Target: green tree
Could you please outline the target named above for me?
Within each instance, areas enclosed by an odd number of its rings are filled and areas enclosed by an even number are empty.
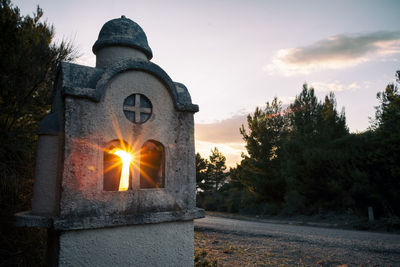
[[[211,154],[209,157],[209,161],[207,167],[207,172],[208,178],[212,184],[215,191],[216,192],[218,191],[225,181],[229,173],[226,172],[226,157],[219,151],[217,147],[215,147],[215,148],[211,150]]]
[[[292,138],[295,138],[310,145],[313,144],[319,144],[344,136],[348,134],[348,129],[346,125],[346,121],[344,111],[339,114],[336,109],[336,101],[333,91],[327,95],[322,103],[318,101],[313,88],[308,88],[308,84],[304,84],[301,92],[295,99],[294,103],[290,105],[290,122],[292,129],[291,134]]]
[[[230,208],[234,205],[229,197],[224,198],[231,193],[226,192],[226,179],[229,174],[226,170],[226,164],[225,166],[226,158],[216,147],[211,150],[211,155],[209,156],[209,160],[202,158],[198,152],[196,155],[196,171],[197,205],[208,210],[219,210],[223,211],[230,210],[234,210],[234,208]]]
[[[371,178],[378,194],[382,197],[383,202],[382,204],[386,212],[390,215],[394,213],[398,215],[400,214],[400,156],[400,94],[399,90],[400,78],[400,71],[396,71],[396,83],[392,83],[388,84],[384,91],[377,94],[380,105],[376,107],[375,122],[375,141],[378,145],[376,150],[377,158],[379,158],[377,169],[379,169],[379,172]]]
[[[287,185],[287,192],[285,196],[285,200],[287,204],[292,203],[299,206],[290,208],[301,210],[307,207],[311,210],[329,206],[336,205],[340,195],[342,185],[337,178],[332,176],[332,164],[340,154],[334,154],[338,151],[329,150],[327,145],[334,140],[348,135],[344,111],[338,113],[336,109],[336,102],[333,92],[324,98],[324,102],[319,102],[314,92],[314,88],[308,88],[307,84],[304,84],[301,92],[295,99],[294,103],[290,105],[290,112],[289,116],[291,129],[290,136],[285,143],[281,154],[282,160],[282,175],[285,177]]]
[[[306,140],[309,142],[314,139],[318,134],[318,124],[320,120],[320,106],[314,92],[313,88],[308,88],[307,84],[304,84],[301,93],[295,98],[294,103],[290,105],[289,114],[291,129],[291,137],[301,141]]]
[[[242,155],[243,159],[240,165],[235,169],[235,174],[242,183],[251,192],[253,192],[260,201],[267,201],[277,203],[282,203],[285,190],[285,182],[281,175],[280,168],[280,160],[279,155],[281,148],[282,141],[287,137],[289,126],[287,117],[287,113],[282,111],[282,103],[275,97],[271,103],[267,102],[264,110],[257,107],[254,114],[247,117],[248,130],[247,132],[243,124],[240,131],[246,144],[246,148],[248,155]]]
[[[400,105],[400,94],[399,90],[400,78],[400,70],[396,72],[396,80],[397,84],[393,83],[388,84],[384,91],[377,93],[377,98],[381,104],[376,107],[376,112],[375,117],[376,125],[381,131],[385,131],[387,134],[391,134],[396,133],[400,126],[399,125],[400,113],[399,115]]]
[[[51,89],[57,65],[62,60],[72,60],[75,54],[71,44],[64,41],[58,44],[53,43],[54,27],[40,20],[43,15],[42,10],[38,7],[33,17],[27,16],[21,16],[18,8],[13,6],[9,0],[0,0],[0,53],[2,57],[0,61],[0,140],[2,147],[0,156],[2,160],[18,157],[25,151],[30,151],[35,140],[35,132],[40,121],[50,111]]]
[[[330,92],[325,98],[324,102],[320,104],[321,106],[320,111],[321,115],[319,124],[320,132],[323,141],[328,141],[343,137],[349,134],[348,128],[346,124],[346,119],[344,109],[339,114],[337,111],[337,106],[335,96],[333,92]]]

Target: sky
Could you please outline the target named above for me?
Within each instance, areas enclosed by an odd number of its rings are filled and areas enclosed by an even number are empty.
[[[173,80],[185,84],[191,93],[192,101],[201,108],[195,115],[195,126],[196,150],[204,157],[209,157],[211,148],[216,147],[227,157],[227,165],[232,167],[241,160],[241,153],[246,151],[239,129],[242,124],[246,124],[246,117],[258,107],[262,107],[276,97],[286,105],[290,104],[299,93],[305,82],[314,88],[320,101],[331,91],[335,93],[338,111],[345,110],[348,126],[351,132],[361,132],[367,129],[375,113],[374,107],[378,105],[376,94],[384,89],[387,84],[394,81],[395,70],[400,70],[400,1],[379,0],[292,1],[284,0],[280,1],[252,0],[247,1],[225,0],[172,0],[166,1],[106,0],[88,1],[21,0],[12,2],[20,8],[22,15],[32,15],[38,5],[43,9],[44,19],[55,27],[55,37],[58,41],[63,39],[72,40],[80,55],[76,63],[91,66],[95,66],[95,57],[91,49],[103,24],[107,21],[124,15],[139,24],[145,32],[154,56],[151,61],[164,69]]]

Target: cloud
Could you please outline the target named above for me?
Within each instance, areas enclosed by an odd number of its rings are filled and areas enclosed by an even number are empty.
[[[316,82],[309,84],[316,90],[314,91],[325,92],[337,92],[353,90],[353,91],[361,88],[362,87],[359,83],[355,82],[347,84],[343,84],[337,81],[333,81],[335,82]]]
[[[242,124],[246,125],[247,119],[247,114],[242,114],[240,115],[234,115],[233,117],[223,120],[212,123],[204,123],[195,125],[195,130],[196,140],[219,143],[238,143],[243,142],[242,138],[240,134],[239,129]]]
[[[307,74],[318,70],[327,69],[339,69],[353,66],[376,59],[400,53],[400,31],[381,31],[355,35],[347,35],[343,34],[330,37],[307,46],[294,48],[282,49],[277,51],[270,64],[264,67],[265,71],[270,74],[282,74],[288,76],[296,74]]]

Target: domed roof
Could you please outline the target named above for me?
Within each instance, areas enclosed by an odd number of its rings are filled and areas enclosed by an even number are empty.
[[[153,56],[151,48],[148,45],[147,38],[142,28],[138,24],[122,15],[121,18],[111,20],[105,23],[102,28],[99,34],[98,39],[93,46],[92,51],[96,54],[98,50],[104,47],[109,46],[125,46],[132,47],[141,51],[146,54],[147,58],[150,60]]]

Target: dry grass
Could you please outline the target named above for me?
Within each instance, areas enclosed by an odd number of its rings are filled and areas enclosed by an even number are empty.
[[[319,259],[317,255],[306,255],[299,247],[290,245],[284,246],[277,246],[277,243],[266,237],[260,237],[254,236],[248,237],[236,234],[207,231],[195,231],[195,255],[203,255],[203,261],[210,265],[195,265],[198,266],[285,266],[324,266],[347,267],[347,264],[336,261],[328,256],[323,259]],[[216,265],[211,265],[212,262]]]
[[[267,246],[263,246],[263,240],[256,240],[259,238],[252,237],[252,242],[243,237],[237,236],[231,236],[231,234],[225,234],[213,232],[195,232],[195,253],[202,252],[207,252],[207,258],[211,260],[217,260],[217,266],[289,266],[303,266],[300,261],[293,265],[294,261],[289,261],[287,257],[284,257],[272,249]]]

